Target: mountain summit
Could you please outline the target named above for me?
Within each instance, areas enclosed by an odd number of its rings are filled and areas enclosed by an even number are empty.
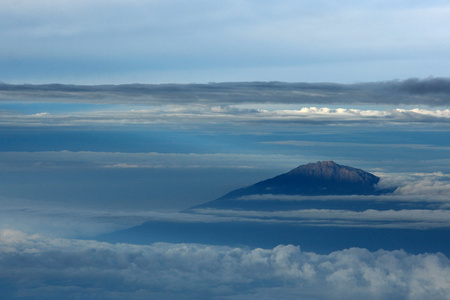
[[[275,195],[279,194],[290,195],[303,195],[307,196],[320,195],[372,195],[384,193],[376,188],[376,184],[379,182],[380,178],[363,170],[337,164],[332,161],[317,161],[319,162],[302,165],[288,172],[266,180],[257,183],[253,185],[235,190],[216,200],[236,199],[243,196],[252,195],[259,195],[270,194]]]
[[[293,178],[299,185],[306,179],[320,181],[324,183],[333,184],[337,183],[340,184],[350,184],[354,186],[363,187],[370,189],[379,182],[379,178],[372,174],[359,169],[339,165],[332,161],[319,161],[316,163],[311,163],[304,165],[298,167],[285,174],[275,177],[279,180]]]

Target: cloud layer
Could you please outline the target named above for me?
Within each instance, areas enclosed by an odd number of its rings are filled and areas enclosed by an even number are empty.
[[[55,170],[70,167],[74,169],[88,169],[111,170],[134,169],[206,169],[210,168],[221,169],[268,169],[267,161],[271,161],[271,167],[288,168],[298,163],[299,160],[304,159],[301,155],[289,156],[281,154],[252,154],[230,153],[161,153],[157,152],[139,153],[135,153],[80,151],[72,151],[62,150],[64,151],[6,152],[2,152],[0,159],[0,165],[3,170]]]
[[[252,82],[234,82],[199,84],[132,84],[110,85],[65,85],[61,84],[29,85],[0,84],[0,100],[55,101],[90,103],[120,103],[153,105],[186,104],[232,105],[246,103],[306,104],[316,103],[321,105],[344,104],[363,104],[416,105],[444,106],[450,104],[450,78],[434,78],[410,79],[402,81],[393,81],[347,84],[325,83]]]
[[[259,211],[231,210],[223,209],[219,210],[213,209],[195,209],[193,212],[208,216],[209,215],[217,215],[226,218],[233,218],[241,221],[277,223],[284,222],[291,224],[295,224],[313,226],[362,227],[369,228],[398,228],[417,229],[446,228],[450,228],[450,210],[430,210],[420,209],[410,210],[406,209],[398,210],[380,210],[370,209],[362,211],[358,211],[331,209],[311,209],[280,211]]]
[[[20,232],[4,230],[0,235],[0,277],[2,281],[1,290],[4,299],[46,299],[50,298],[79,299],[142,299],[155,298],[176,299],[182,297],[186,299],[268,299],[272,298],[333,299],[355,298],[376,299],[447,299],[450,292],[450,261],[441,254],[410,255],[402,251],[382,251],[372,252],[356,248],[334,252],[327,255],[302,252],[299,247],[281,245],[271,249],[251,249],[196,245],[192,244],[155,244],[147,246],[124,244],[110,244],[91,241],[60,239],[48,239],[36,236],[29,236]]]
[[[425,124],[450,124],[450,109],[435,110],[414,108],[410,109],[366,110],[354,108],[304,107],[297,109],[270,110],[262,108],[257,110],[242,109],[237,106],[202,106],[186,106],[138,110],[132,109],[88,112],[54,113],[42,112],[31,114],[26,114],[6,111],[0,112],[0,126],[84,126],[97,125],[101,126],[120,125],[131,125],[135,126],[142,125],[153,126],[157,125],[196,128],[206,126],[221,126],[226,125],[236,127],[252,126],[256,124],[269,124],[273,126],[288,126],[294,124],[317,125],[353,125],[357,124],[370,125]]]

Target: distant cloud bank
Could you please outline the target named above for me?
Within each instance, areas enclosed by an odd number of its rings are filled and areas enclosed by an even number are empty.
[[[95,124],[101,125],[108,124],[129,124],[133,125],[168,124],[176,125],[181,123],[194,124],[208,123],[212,124],[232,122],[238,125],[243,125],[253,123],[269,123],[282,125],[292,123],[325,125],[330,124],[346,124],[361,123],[368,124],[385,123],[396,124],[419,123],[450,123],[450,110],[401,109],[389,110],[371,110],[349,109],[340,108],[336,109],[311,107],[305,107],[298,110],[277,110],[273,111],[265,110],[246,112],[241,112],[237,109],[216,108],[208,109],[201,107],[191,107],[187,109],[175,108],[163,111],[159,109],[145,110],[104,111],[75,113],[56,113],[52,114],[45,112],[33,114],[21,114],[4,112],[0,114],[2,118],[0,125],[37,126],[75,126]]]
[[[252,249],[186,244],[156,244],[145,246],[126,244],[111,244],[85,240],[53,239],[26,235],[17,231],[3,230],[0,234],[0,275],[2,279],[0,290],[4,299],[31,298],[36,299],[62,298],[67,299],[147,299],[152,297],[170,299],[209,299],[217,297],[221,299],[267,299],[275,297],[282,299],[292,298],[335,299],[363,298],[370,299],[447,299],[450,292],[450,261],[444,255],[438,254],[411,255],[401,250],[370,252],[364,249],[353,248],[322,255],[301,251],[301,248],[290,245],[280,245],[272,249]]]
[[[17,85],[4,83],[0,83],[0,100],[27,101],[63,101],[70,102],[147,104],[158,105],[195,103],[200,104],[234,104],[251,103],[306,104],[313,103],[325,105],[334,104],[393,104],[443,106],[450,104],[450,78],[428,78],[424,79],[410,79],[403,81],[393,81],[347,84],[321,83],[252,82],[234,82],[199,84],[131,84],[109,85],[76,85],[54,84],[32,85],[27,84]]]

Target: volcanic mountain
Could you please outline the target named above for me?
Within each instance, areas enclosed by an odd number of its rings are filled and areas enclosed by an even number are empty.
[[[332,161],[317,161],[319,162],[302,165],[288,172],[266,180],[257,183],[253,185],[235,190],[213,201],[192,208],[205,208],[212,207],[216,208],[220,207],[253,206],[249,201],[239,201],[252,196],[272,195],[272,199],[276,199],[276,195],[320,196],[331,195],[379,195],[393,191],[391,190],[383,190],[376,188],[380,178],[372,174],[356,168],[339,165]],[[265,204],[259,202],[259,205],[266,205],[270,204],[266,200]],[[286,205],[286,203],[278,203],[278,205]]]
[[[422,213],[434,210],[440,204],[427,201],[409,201],[394,194],[389,195],[393,190],[379,189],[377,176],[356,168],[339,165],[331,161],[323,161],[300,166],[286,173],[231,192],[213,201],[187,209],[177,214],[170,214],[165,217],[156,217],[138,226],[97,237],[98,240],[113,242],[147,244],[158,242],[181,243],[195,243],[233,246],[237,245],[263,248],[286,244],[300,245],[304,251],[312,251],[318,253],[326,253],[352,247],[360,247],[375,251],[379,249],[391,250],[400,249],[413,253],[440,252],[450,255],[449,228],[426,227],[428,220],[423,222],[415,219]],[[412,220],[404,219],[408,210],[412,212]]]
[[[339,165],[332,161],[319,162],[302,165],[284,174],[257,183],[251,186],[236,190],[222,197],[227,198],[252,194],[277,194],[300,195],[365,195],[378,193],[375,186],[379,181],[378,177],[362,170],[346,166]]]

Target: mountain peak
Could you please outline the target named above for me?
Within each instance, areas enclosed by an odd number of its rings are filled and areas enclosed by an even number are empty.
[[[254,201],[256,202],[242,200],[242,197],[254,195],[272,195],[288,195],[311,196],[334,195],[378,195],[392,192],[392,190],[380,190],[376,186],[380,178],[372,174],[356,168],[340,165],[332,161],[320,161],[299,166],[288,172],[243,188],[235,190],[213,201],[192,208],[208,208],[215,207],[228,208],[232,207],[236,208],[259,209],[262,207],[268,207],[273,208],[268,201],[262,202]],[[304,207],[301,205],[308,205],[309,201],[298,201],[291,205],[293,207]],[[289,202],[278,201],[274,200],[278,209],[285,206]]]
[[[315,163],[309,163],[305,165],[302,165],[294,169],[287,173],[295,174],[304,172],[308,172],[311,174],[318,173],[322,173],[331,170],[339,169],[341,166],[337,164],[333,161],[318,161]]]
[[[286,173],[277,176],[231,192],[217,200],[234,199],[248,195],[257,195],[270,194],[275,195],[279,194],[294,195],[364,195],[379,194],[385,192],[376,189],[376,185],[379,181],[379,177],[372,174],[356,168],[340,165],[332,161],[320,161],[299,166]]]
[[[304,177],[308,177],[323,181],[333,181],[331,182],[346,184],[346,183],[376,185],[380,179],[378,177],[372,174],[356,168],[340,165],[332,161],[318,161],[318,162],[300,166],[280,176],[293,177],[298,177],[300,180]]]

